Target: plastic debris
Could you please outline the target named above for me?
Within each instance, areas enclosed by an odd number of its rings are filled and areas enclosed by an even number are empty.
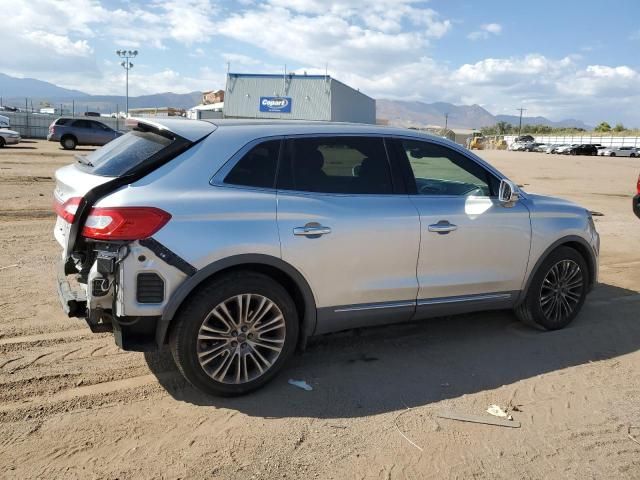
[[[297,387],[302,389],[306,391],[311,391],[314,389],[307,382],[303,380],[299,380],[289,379],[288,382],[289,384]]]
[[[504,410],[499,406],[491,403],[486,412],[497,417],[505,418],[509,420],[513,420],[513,417],[510,415]]]

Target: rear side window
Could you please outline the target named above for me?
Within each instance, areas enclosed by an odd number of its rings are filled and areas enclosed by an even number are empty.
[[[391,194],[393,190],[390,171],[383,140],[379,137],[319,137],[295,139],[288,140],[283,162],[279,175],[278,189],[328,193],[357,194]]]
[[[60,118],[55,121],[55,125],[65,125],[69,124],[71,119],[64,118]]]
[[[111,141],[101,148],[85,156],[77,158],[81,167],[96,175],[117,177],[124,174],[166,147],[171,144],[172,140],[151,132],[132,131]]]
[[[225,178],[224,183],[235,185],[264,188],[273,188],[275,183],[275,178],[281,140],[271,140],[259,144],[254,147],[240,159]]]

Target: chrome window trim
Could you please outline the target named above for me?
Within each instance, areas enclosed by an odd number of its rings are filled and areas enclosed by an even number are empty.
[[[464,156],[471,161],[486,169],[499,180],[509,179],[488,163],[463,147],[447,140],[416,135],[406,134],[375,132],[368,133],[364,132],[353,133],[305,133],[285,135],[274,135],[256,138],[245,144],[235,153],[210,177],[209,184],[213,186],[274,193],[279,191],[305,195],[354,196],[385,196],[403,196],[414,197],[420,195],[410,195],[406,193],[372,194],[354,194],[313,192],[294,190],[287,190],[274,188],[256,187],[228,184],[223,181],[226,176],[240,159],[252,148],[261,142],[279,139],[283,140],[301,138],[335,137],[373,137],[387,139],[408,140],[421,141],[446,147]],[[424,195],[420,197],[443,198],[459,198],[462,196],[452,195]],[[390,156],[385,141],[385,150],[389,163],[393,162],[393,158]],[[519,189],[522,196],[526,199],[526,193]],[[483,196],[482,198],[496,198]]]

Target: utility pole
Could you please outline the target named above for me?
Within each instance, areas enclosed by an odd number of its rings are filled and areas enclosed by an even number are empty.
[[[520,113],[519,119],[519,123],[518,136],[522,135],[521,134],[522,122],[522,118],[523,112],[527,110],[528,109],[522,108],[518,108],[520,109],[515,109],[518,110]]]
[[[449,112],[445,113],[445,128],[444,126],[445,134],[448,126],[448,119],[449,113],[447,113]]]
[[[130,61],[130,59],[136,57],[139,51],[135,50],[117,50],[116,53],[119,57],[125,59],[119,64],[124,68],[126,72],[126,114],[128,118],[128,75],[129,71],[134,65]]]

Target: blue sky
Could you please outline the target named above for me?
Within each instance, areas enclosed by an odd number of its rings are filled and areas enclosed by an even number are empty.
[[[13,14],[0,31],[0,43],[4,46],[0,72],[23,77],[33,77],[96,94],[123,93],[124,74],[113,51],[119,48],[137,48],[140,52],[131,75],[131,94],[136,95],[169,91],[179,92],[223,88],[227,61],[235,72],[281,72],[284,66],[295,72],[323,73],[327,66],[330,74],[376,98],[388,98],[482,105],[493,113],[515,114],[517,106],[527,107],[527,115],[544,115],[555,120],[571,117],[594,123],[604,120],[640,126],[640,0],[623,0],[606,2],[564,1],[540,1],[526,5],[511,1],[470,1],[354,0],[272,0],[258,1],[177,0],[155,1],[115,0],[3,0],[4,10]]]

